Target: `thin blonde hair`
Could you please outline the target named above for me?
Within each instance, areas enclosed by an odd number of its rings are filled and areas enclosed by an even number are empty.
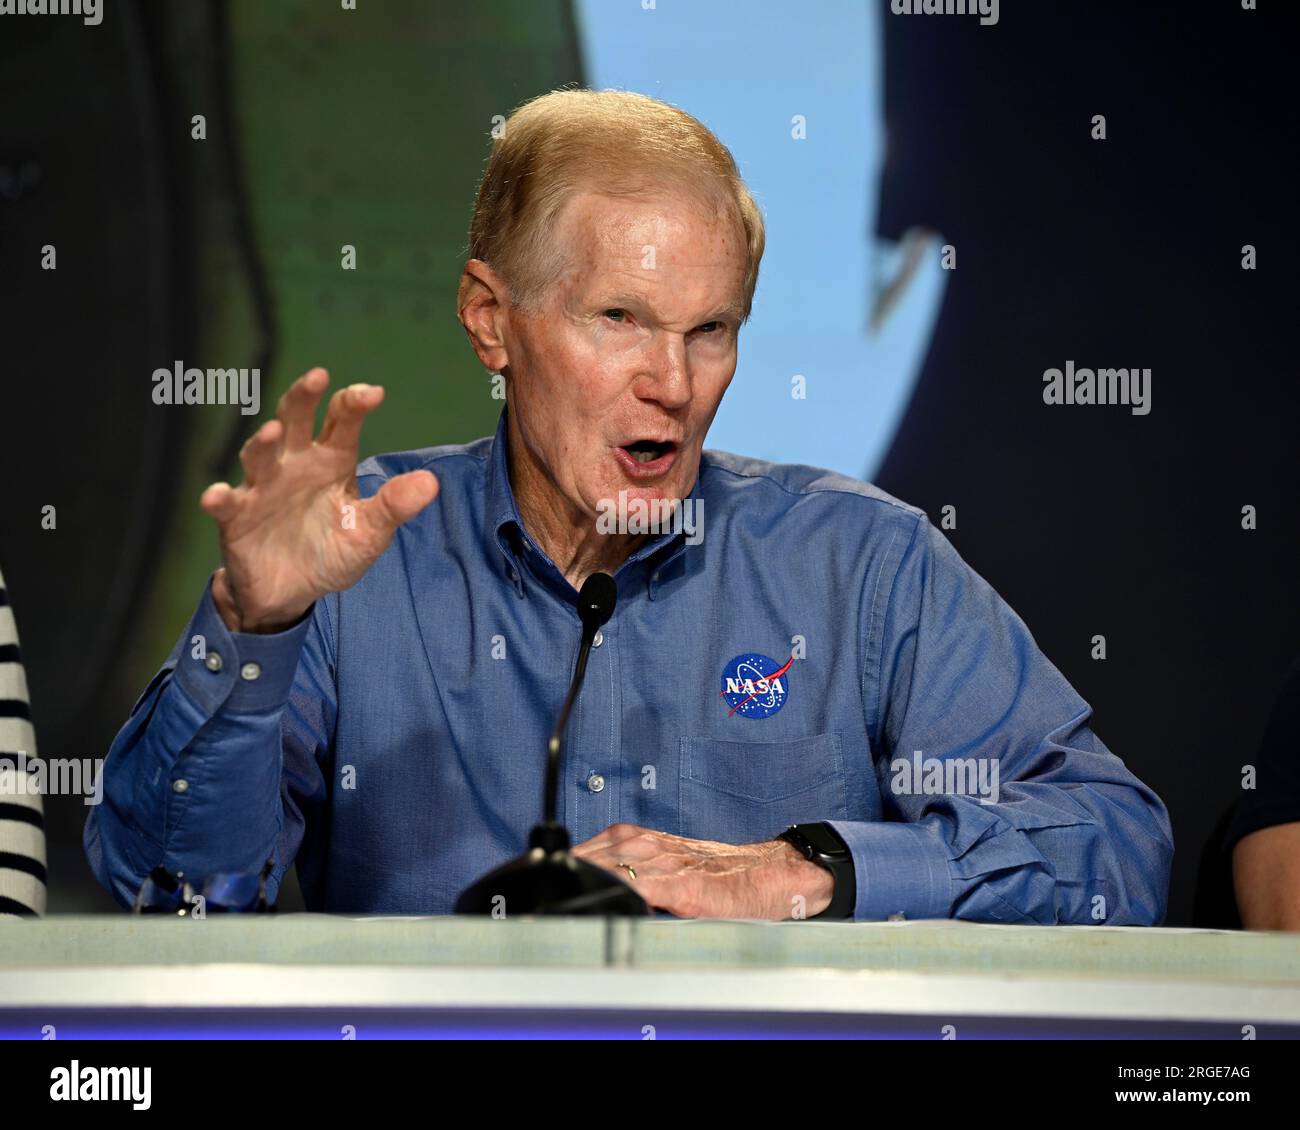
[[[712,197],[725,208],[733,208],[743,230],[747,251],[741,321],[749,317],[765,242],[764,220],[727,147],[703,124],[683,110],[639,93],[617,90],[558,89],[525,102],[510,115],[494,142],[477,195],[469,232],[468,256],[486,262],[508,282],[511,302],[525,310],[536,309],[549,282],[557,275],[557,250],[550,239],[559,210],[576,188],[591,187],[608,194],[641,196],[673,186]]]

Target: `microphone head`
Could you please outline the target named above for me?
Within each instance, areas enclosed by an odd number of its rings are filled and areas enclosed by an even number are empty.
[[[598,572],[588,576],[579,593],[578,608],[583,625],[593,624],[598,627],[606,623],[611,617],[615,607],[617,598],[617,584],[608,573]]]

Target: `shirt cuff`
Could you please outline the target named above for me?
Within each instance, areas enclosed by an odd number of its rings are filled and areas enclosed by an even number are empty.
[[[239,713],[264,713],[281,707],[288,699],[313,614],[310,610],[298,624],[274,634],[230,633],[214,604],[210,581],[188,629],[177,662],[175,678],[185,692],[211,716],[220,708]]]
[[[910,919],[950,918],[954,892],[946,848],[931,830],[917,823],[828,821],[829,826],[843,839],[853,858],[857,887],[854,920],[878,921],[899,913]]]

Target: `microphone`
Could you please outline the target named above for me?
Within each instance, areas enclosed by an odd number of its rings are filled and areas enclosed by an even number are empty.
[[[617,585],[607,573],[596,573],[587,578],[579,594],[578,609],[582,627],[581,643],[570,686],[548,743],[543,803],[543,820],[530,833],[528,852],[484,875],[460,895],[454,911],[469,914],[647,915],[650,909],[641,897],[623,881],[593,864],[572,856],[567,829],[556,820],[556,814],[563,735],[583,682],[595,634],[612,616],[617,600]]]
[[[603,572],[593,574],[585,581],[579,594],[578,609],[582,625],[582,637],[574,674],[557,722],[548,742],[548,756],[544,804],[544,824],[554,826],[558,787],[558,774],[562,738],[572,709],[583,682],[590,652],[596,632],[611,618],[617,599],[617,587],[612,577]]]

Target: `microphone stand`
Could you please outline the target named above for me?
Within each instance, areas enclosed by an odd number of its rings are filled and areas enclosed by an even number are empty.
[[[649,913],[648,906],[636,891],[611,873],[572,855],[568,830],[556,820],[558,780],[564,730],[584,680],[588,659],[596,632],[611,617],[617,597],[617,585],[607,573],[595,573],[585,581],[579,596],[582,637],[574,674],[547,748],[543,820],[531,830],[527,852],[483,876],[461,894],[455,906],[456,913],[522,915],[600,915],[643,916]]]

